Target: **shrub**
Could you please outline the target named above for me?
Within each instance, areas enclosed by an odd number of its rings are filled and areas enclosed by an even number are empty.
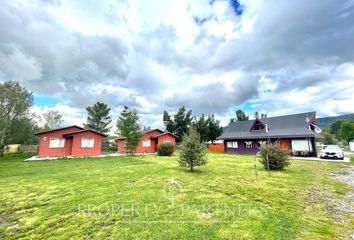
[[[159,145],[158,146],[158,155],[163,156],[170,156],[174,153],[175,149],[175,145],[171,144],[173,143],[166,142],[164,143],[163,143]]]
[[[289,152],[289,151],[280,147],[280,145],[276,144],[264,144],[261,148],[260,150],[261,158],[260,162],[264,165],[265,169],[268,169],[267,158],[268,155],[269,169],[272,170],[281,170],[290,165]]]
[[[189,130],[188,134],[183,136],[180,151],[180,156],[178,160],[179,165],[182,167],[189,167],[192,173],[195,166],[201,166],[207,164],[206,149],[207,148],[203,145],[205,144],[200,143],[200,138],[196,130],[192,125],[189,129]]]

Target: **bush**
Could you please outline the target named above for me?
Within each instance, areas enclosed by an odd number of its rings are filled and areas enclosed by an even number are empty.
[[[163,156],[170,156],[174,153],[175,149],[175,145],[171,144],[173,143],[166,142],[164,143],[163,143],[159,145],[158,146],[158,155]]]
[[[262,159],[259,161],[264,165],[265,169],[268,169],[267,158],[268,155],[269,166],[269,170],[281,170],[290,165],[289,152],[289,151],[280,147],[280,145],[276,144],[265,144],[260,148],[260,152]]]

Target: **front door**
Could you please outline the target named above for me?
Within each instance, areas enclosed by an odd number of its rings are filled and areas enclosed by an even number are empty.
[[[281,139],[279,142],[279,143],[281,147],[281,148],[285,149],[289,149],[289,140],[285,139]]]

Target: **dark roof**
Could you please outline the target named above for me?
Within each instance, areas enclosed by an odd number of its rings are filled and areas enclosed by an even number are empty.
[[[172,136],[176,138],[177,138],[177,136],[169,132],[163,132],[163,133],[150,137],[153,138],[157,138],[164,135],[168,135],[167,134]]]
[[[255,130],[251,131],[253,125],[255,120],[242,121],[229,123],[229,125],[226,130],[218,139],[253,139],[289,137],[321,137],[321,135],[312,130],[309,129],[309,124],[306,120],[306,116],[308,116],[310,121],[315,125],[316,116],[316,112],[308,112],[296,114],[283,116],[271,117],[264,119],[257,119],[268,126],[268,132],[265,130]]]
[[[150,132],[157,131],[161,132],[162,133],[149,137],[152,138],[156,138],[161,136],[164,135],[168,134],[173,136],[176,137],[177,137],[177,136],[169,132],[165,132],[157,128],[155,129],[149,130],[143,133],[146,134]],[[118,140],[122,140],[126,138],[123,136],[119,136],[116,138],[116,142]]]
[[[107,137],[107,135],[91,129],[83,129],[85,130],[76,131],[67,133],[62,136],[70,136],[81,133],[86,132],[90,132],[100,135],[104,137]]]
[[[165,132],[157,128],[154,129],[150,130],[149,130],[145,132],[144,133],[144,134],[155,131],[158,131],[162,133]]]
[[[63,130],[70,128],[71,128],[75,127],[79,129],[84,130],[84,128],[82,127],[80,127],[76,125],[71,125],[73,126],[69,126],[55,129],[44,131],[33,134],[35,135],[39,135],[47,133],[52,132]]]

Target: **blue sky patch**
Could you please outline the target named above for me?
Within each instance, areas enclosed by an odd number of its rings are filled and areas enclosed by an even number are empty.
[[[237,16],[243,15],[242,14],[244,10],[244,6],[240,4],[237,0],[229,0],[229,2],[234,11]]]
[[[35,94],[34,97],[34,104],[38,106],[44,107],[45,106],[53,106],[60,102],[60,99],[59,99],[55,97],[46,96],[40,95]]]

